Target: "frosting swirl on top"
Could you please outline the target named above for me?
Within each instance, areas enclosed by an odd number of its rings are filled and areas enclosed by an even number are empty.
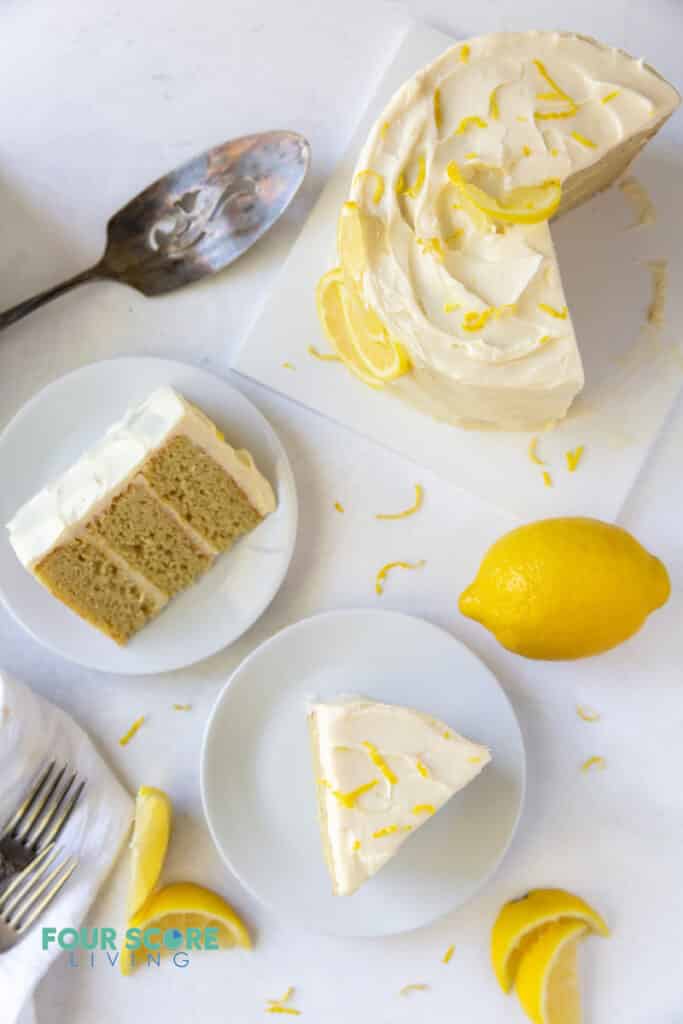
[[[349,197],[372,228],[365,232],[364,264],[359,284],[362,301],[407,350],[413,370],[387,384],[390,390],[440,419],[521,429],[562,417],[583,383],[583,372],[547,223],[562,193],[561,213],[610,183],[679,103],[675,90],[643,63],[582,37],[549,32],[487,35],[454,47],[401,88],[378,119],[359,158]]]

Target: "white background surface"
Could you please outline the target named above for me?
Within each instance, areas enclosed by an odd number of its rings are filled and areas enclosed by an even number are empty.
[[[561,884],[593,900],[615,928],[611,941],[591,939],[585,951],[587,1020],[595,1024],[678,1024],[683,1018],[680,941],[683,810],[681,791],[683,548],[681,541],[683,414],[680,404],[622,520],[668,563],[675,587],[672,600],[634,641],[599,659],[575,664],[531,664],[505,653],[481,628],[457,615],[456,602],[487,544],[515,522],[421,471],[427,501],[419,517],[398,523],[375,522],[372,514],[406,505],[417,479],[414,466],[258,388],[241,384],[275,425],[293,461],[302,503],[300,536],[289,578],[267,615],[233,648],[186,672],[140,679],[101,676],[53,658],[0,612],[0,657],[5,666],[76,715],[131,789],[141,782],[164,786],[175,800],[176,824],[165,878],[192,878],[218,888],[245,914],[256,934],[257,950],[122,980],[107,965],[70,970],[62,960],[42,984],[38,997],[38,1024],[120,1024],[144,1012],[159,1020],[250,1023],[264,1020],[264,1001],[294,984],[304,1023],[402,1024],[421,1015],[438,1024],[459,1020],[522,1022],[520,1010],[497,991],[488,963],[487,936],[500,903],[534,885]],[[105,220],[127,197],[165,170],[220,139],[274,126],[300,129],[312,142],[315,165],[303,192],[278,229],[224,276],[173,296],[151,301],[113,284],[97,284],[48,307],[0,338],[0,422],[4,423],[38,388],[76,365],[118,354],[143,353],[183,359],[225,374],[232,350],[253,319],[303,219],[341,153],[408,16],[405,9],[364,2],[185,0],[0,0],[0,307],[81,269],[100,254]],[[465,639],[499,676],[520,716],[529,755],[529,795],[518,838],[496,878],[474,902],[429,929],[394,939],[357,942],[313,938],[262,912],[224,871],[202,821],[198,789],[198,756],[204,720],[223,680],[244,656],[277,629],[317,610],[377,604],[423,615]],[[683,9],[676,0],[564,3],[561,8],[536,0],[481,0],[471,5],[413,0],[410,12],[457,36],[505,28],[568,27],[643,54],[679,86]],[[92,923],[121,926],[125,874],[122,864],[91,915]],[[390,558],[428,559],[424,572],[391,577],[382,598],[373,595],[374,571]],[[130,746],[121,750],[116,739],[143,712],[149,719]],[[582,776],[578,765],[592,753],[607,757],[606,772]],[[602,711],[600,724],[584,725],[573,710],[581,701]],[[680,216],[680,199],[657,194],[660,216]],[[403,999],[396,993],[409,982],[431,983],[432,991]],[[449,967],[439,961],[451,942],[458,947]],[[173,702],[192,702],[192,713],[173,713]],[[346,504],[345,517],[333,511],[335,499]]]

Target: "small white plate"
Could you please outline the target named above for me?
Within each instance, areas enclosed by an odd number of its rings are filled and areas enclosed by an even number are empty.
[[[41,643],[74,662],[109,673],[146,674],[176,669],[197,662],[232,643],[259,618],[273,598],[285,577],[294,549],[297,521],[297,500],[293,474],[283,446],[264,417],[239,391],[214,375],[186,364],[153,358],[124,358],[90,364],[57,380],[35,396],[17,414],[0,437],[0,598],[15,618]],[[141,401],[162,384],[173,386],[210,416],[235,446],[247,448],[277,493],[278,509],[215,564],[196,585],[176,597],[160,615],[123,648],[87,624],[54,598],[22,567],[12,549],[4,525],[22,504],[63,471],[123,415],[127,407]]]
[[[345,936],[381,936],[418,928],[463,904],[483,885],[502,859],[512,839],[521,812],[525,786],[525,754],[519,726],[508,699],[490,671],[452,635],[422,620],[392,612],[353,610],[318,615],[282,631],[248,656],[222,690],[207,724],[201,760],[201,792],[209,829],[226,864],[253,895],[274,911],[316,932]],[[417,832],[386,867],[351,897],[334,897],[323,857],[317,819],[316,796],[306,718],[307,704],[314,698],[326,699],[354,692],[379,701],[414,707],[438,717],[466,736],[489,746],[494,759],[478,778]]]

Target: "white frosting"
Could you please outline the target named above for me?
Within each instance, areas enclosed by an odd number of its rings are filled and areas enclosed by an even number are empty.
[[[171,388],[162,386],[141,404],[128,410],[122,419],[111,427],[103,438],[56,480],[44,488],[20,509],[7,525],[10,541],[20,561],[29,568],[72,533],[131,480],[149,455],[177,434],[186,435],[220,463],[234,479],[260,513],[267,516],[276,506],[272,489],[256,468],[248,452],[236,451],[219,437],[212,422]]]
[[[392,336],[407,347],[415,370],[388,386],[394,393],[446,421],[485,423],[512,429],[541,424],[562,416],[583,383],[583,371],[570,318],[558,319],[539,308],[539,302],[563,311],[566,301],[547,224],[506,226],[504,234],[476,228],[464,210],[452,208],[458,196],[447,175],[448,164],[455,160],[465,178],[500,196],[513,189],[559,179],[569,192],[574,174],[585,171],[638,132],[653,129],[679,105],[676,91],[642,62],[581,37],[552,33],[526,32],[483,36],[454,47],[400,89],[377,121],[358,160],[350,195],[366,213],[378,218],[384,230],[371,233],[362,283],[364,301],[377,312]],[[512,304],[515,311],[489,321],[478,332],[463,329],[464,314]],[[548,75],[577,108],[571,117],[547,118],[543,115],[571,110],[569,102],[549,97],[554,91],[535,62],[540,61]],[[416,183],[421,158],[427,173],[417,197],[396,194],[400,174],[408,187]],[[376,177],[357,173],[369,169],[382,176],[385,190],[375,203]],[[444,260],[438,259],[420,240],[439,239]],[[440,118],[435,117],[435,94],[438,89]],[[446,312],[445,304],[460,304],[456,312]]]
[[[312,706],[310,712],[323,812],[322,823],[336,893],[349,895],[393,857],[405,840],[482,770],[492,757],[487,749],[458,735],[449,726],[423,713],[411,709],[352,698]],[[338,796],[352,794],[372,783],[349,807]],[[391,781],[373,756],[378,757],[395,781]]]

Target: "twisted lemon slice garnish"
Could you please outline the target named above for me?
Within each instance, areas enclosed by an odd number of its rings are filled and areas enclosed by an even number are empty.
[[[562,195],[561,182],[557,179],[550,179],[537,186],[519,187],[508,193],[504,199],[498,200],[477,186],[465,180],[456,162],[448,163],[447,172],[450,181],[458,190],[463,208],[474,219],[477,226],[482,226],[481,215],[494,222],[518,224],[535,224],[548,220],[558,208]]]

